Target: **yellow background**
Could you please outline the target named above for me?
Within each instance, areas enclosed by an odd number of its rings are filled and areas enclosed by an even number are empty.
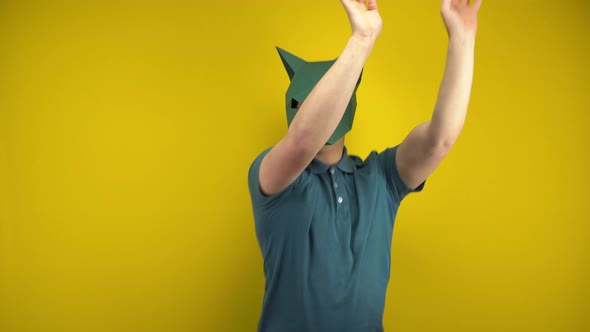
[[[285,134],[284,93],[289,82],[274,46],[280,46],[308,60],[332,59],[343,49],[351,29],[339,1],[224,1],[207,2],[185,1],[136,2],[98,1],[88,2],[0,1],[0,332],[133,331],[254,331],[260,311],[264,282],[261,257],[256,240],[246,181],[248,167],[257,154]],[[467,123],[454,149],[428,181],[424,193],[409,195],[400,208],[394,234],[391,278],[383,321],[387,331],[590,331],[589,121],[590,117],[590,6],[588,1],[531,1],[483,0],[477,46],[475,79]],[[436,1],[380,1],[384,30],[365,68],[355,127],[346,140],[350,152],[361,156],[399,143],[415,125],[430,118],[445,62],[447,38]]]

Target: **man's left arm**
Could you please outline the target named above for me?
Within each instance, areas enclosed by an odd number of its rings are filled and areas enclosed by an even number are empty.
[[[437,101],[431,120],[415,127],[403,141],[397,149],[395,162],[401,178],[410,189],[415,189],[433,172],[450,150],[462,130],[466,115],[470,96],[473,76],[475,38],[477,27],[477,16],[482,0],[442,0],[441,12],[449,37],[449,42],[446,66]]]

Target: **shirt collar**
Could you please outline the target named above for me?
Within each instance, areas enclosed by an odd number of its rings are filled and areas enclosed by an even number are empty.
[[[339,162],[334,166],[342,171],[348,173],[353,173],[355,167],[355,163],[352,159],[347,153],[346,147],[344,147],[342,156]],[[317,174],[327,172],[330,168],[330,166],[324,163],[315,157],[309,166],[313,172]]]

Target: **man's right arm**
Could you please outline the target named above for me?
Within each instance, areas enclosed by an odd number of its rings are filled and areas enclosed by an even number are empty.
[[[381,21],[376,6],[376,0],[370,1],[368,6],[364,8],[364,1],[350,0],[341,0],[347,12],[353,28],[353,34],[342,53],[337,60],[320,80],[299,108],[289,127],[287,134],[269,151],[262,161],[259,173],[259,180],[260,188],[265,195],[272,195],[278,193],[290,185],[310,163],[327,141],[337,127],[347,107],[363,67],[381,30]]]

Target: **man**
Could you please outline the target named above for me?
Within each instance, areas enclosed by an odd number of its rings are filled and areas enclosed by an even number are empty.
[[[258,331],[383,331],[382,319],[390,268],[390,251],[394,219],[401,200],[411,192],[421,191],[426,179],[449,152],[462,129],[466,115],[472,82],[477,15],[482,0],[442,0],[441,12],[449,37],[447,62],[438,98],[431,120],[416,126],[401,143],[380,153],[373,152],[364,161],[357,157],[348,155],[344,145],[344,135],[350,127],[356,104],[355,92],[364,65],[381,31],[382,23],[375,0],[341,0],[352,26],[352,35],[338,59],[330,63],[309,64],[281,50],[281,57],[291,79],[291,85],[287,94],[289,128],[285,136],[273,147],[263,152],[253,163],[249,172],[249,185],[254,213],[257,236],[264,259],[266,282],[262,313],[258,327]],[[327,69],[316,81],[312,79],[322,65]],[[314,86],[306,92],[305,84]]]

